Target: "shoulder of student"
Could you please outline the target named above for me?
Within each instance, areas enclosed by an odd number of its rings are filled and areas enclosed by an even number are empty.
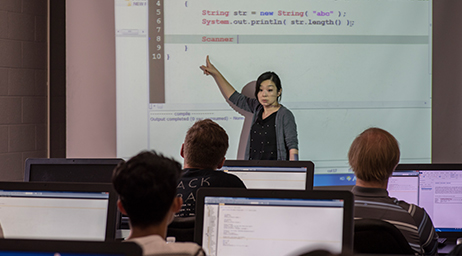
[[[140,245],[143,250],[143,256],[171,255],[180,256],[186,255],[191,256],[200,255],[204,255],[203,249],[197,244],[190,242],[186,242],[166,243],[160,236],[156,235],[149,236],[127,240],[130,242],[134,242]]]
[[[236,175],[224,172],[221,172],[224,177],[225,175],[226,179],[226,185],[230,187],[245,188],[246,188],[242,180],[237,176]]]

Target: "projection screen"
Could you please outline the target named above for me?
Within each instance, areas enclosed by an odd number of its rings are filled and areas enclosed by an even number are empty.
[[[281,104],[292,111],[296,119],[299,143],[300,160],[312,160],[316,166],[316,173],[336,173],[349,172],[347,153],[352,140],[367,127],[380,127],[392,133],[399,140],[401,151],[401,163],[431,163],[432,81],[432,1],[408,0],[289,0],[282,1],[244,0],[114,0],[115,9],[117,133],[117,157],[127,158],[144,149],[153,149],[182,161],[179,152],[187,130],[195,121],[210,118],[222,126],[229,135],[230,143],[226,159],[243,159],[252,118],[251,114],[240,110],[224,99],[213,78],[203,74],[199,67],[208,55],[211,61],[237,90],[248,96],[253,96],[256,78],[265,71],[274,71],[280,76],[283,90]]]

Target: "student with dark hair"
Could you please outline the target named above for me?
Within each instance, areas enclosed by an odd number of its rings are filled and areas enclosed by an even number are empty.
[[[413,204],[409,204],[404,201],[389,197],[387,189],[388,181],[399,162],[400,154],[398,142],[391,134],[384,130],[379,128],[369,128],[362,133],[353,141],[348,154],[349,163],[356,176],[356,184],[352,191],[355,197],[355,219],[378,219],[386,221],[396,226],[401,232],[407,240],[410,246],[417,254],[434,255],[437,253],[438,238],[431,220],[429,216],[425,210]]]
[[[115,189],[119,195],[118,207],[121,212],[129,216],[130,222],[130,234],[126,240],[138,243],[143,248],[143,255],[170,253],[182,253],[186,255],[204,255],[202,248],[196,244],[192,243],[165,243],[167,227],[173,219],[175,213],[180,210],[182,203],[182,199],[176,196],[176,187],[182,172],[180,164],[174,160],[164,157],[153,152],[142,152],[132,158],[126,162],[121,163],[114,171],[112,181]]]
[[[228,148],[228,135],[221,126],[209,119],[205,119],[197,122],[188,130],[180,153],[184,160],[184,172],[177,186],[178,192],[178,196],[183,199],[183,206],[177,217],[189,217],[195,215],[195,201],[196,191],[201,187],[226,187],[245,188],[244,184],[237,176],[216,170],[222,167],[225,160],[225,155]]]
[[[291,111],[279,103],[282,93],[282,86],[279,77],[273,72],[266,72],[259,76],[256,83],[255,94],[255,98],[249,98],[237,92],[234,88],[212,64],[207,55],[206,64],[200,67],[206,75],[212,76],[222,92],[225,98],[229,100],[238,107],[254,114],[250,132],[245,153],[245,159],[252,160],[298,160],[298,146],[297,129],[294,116]]]

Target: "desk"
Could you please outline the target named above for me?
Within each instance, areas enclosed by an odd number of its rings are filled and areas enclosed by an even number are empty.
[[[441,255],[445,255],[452,251],[452,249],[456,246],[456,242],[457,238],[448,238],[445,243],[443,247],[439,247],[438,250],[438,254]]]

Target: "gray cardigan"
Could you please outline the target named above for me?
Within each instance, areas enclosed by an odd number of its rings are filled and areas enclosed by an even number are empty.
[[[294,116],[290,110],[281,105],[281,106],[276,115],[276,133],[277,155],[277,160],[287,160],[288,152],[291,149],[298,149],[297,129]],[[238,107],[246,111],[253,113],[252,125],[256,122],[259,112],[263,110],[263,106],[259,103],[257,99],[247,97],[235,91],[230,97],[229,100]],[[249,136],[245,152],[245,159],[249,159],[250,143],[250,136]]]

